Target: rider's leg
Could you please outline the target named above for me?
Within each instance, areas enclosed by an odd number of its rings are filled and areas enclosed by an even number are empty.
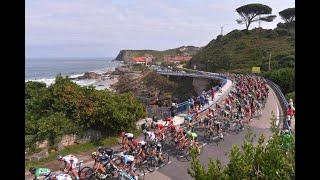
[[[76,168],[72,168],[71,173],[72,171],[73,176],[77,179],[75,180],[79,180],[79,176]]]

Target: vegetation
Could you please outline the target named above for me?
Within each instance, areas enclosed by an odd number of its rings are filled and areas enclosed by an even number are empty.
[[[123,61],[127,62],[130,58],[135,57],[142,56],[151,55],[156,59],[153,61],[158,62],[163,62],[163,57],[166,55],[182,55],[187,54],[192,55],[196,54],[199,50],[200,49],[199,47],[189,46],[184,46],[176,48],[165,50],[164,51],[148,50],[121,50],[117,57],[116,56],[116,60]]]
[[[289,8],[285,9],[279,12],[279,14],[284,21],[289,24],[295,21],[295,8]]]
[[[266,146],[265,136],[261,135],[256,146],[253,142],[252,135],[248,134],[248,135],[241,148],[241,149],[237,146],[233,146],[233,147],[229,154],[229,163],[223,167],[219,160],[211,160],[206,169],[193,152],[191,166],[188,172],[195,180],[202,180],[221,179],[225,180],[234,179],[295,179],[295,152],[294,135],[293,137],[293,141],[289,142],[280,135],[279,129],[275,127],[275,119],[272,120],[273,124],[272,128],[273,134],[271,139],[269,139]]]
[[[295,70],[292,68],[280,68],[282,69],[275,70],[261,74],[265,77],[269,79],[270,79],[281,87],[282,92],[286,94],[289,93],[293,92],[295,89]]]
[[[28,81],[25,85],[25,118],[25,137],[26,149],[30,151],[34,150],[37,142],[48,140],[50,146],[54,146],[64,134],[77,134],[81,135],[85,130],[91,129],[99,131],[105,136],[110,136],[115,135],[120,131],[124,130],[135,129],[135,121],[146,116],[145,109],[142,104],[137,101],[135,97],[131,93],[115,94],[109,91],[103,91],[95,90],[94,87],[81,87],[74,83],[67,77],[57,76],[54,84],[48,87],[44,83]]]
[[[161,106],[170,106],[172,102],[181,102],[186,100],[192,96],[197,94],[196,93],[193,88],[191,79],[187,77],[170,77],[168,78],[151,71],[144,71],[141,77],[137,78],[133,78],[129,75],[124,75],[119,77],[119,81],[115,86],[116,91],[120,93],[130,92],[134,94],[140,101],[147,105],[151,104],[155,104]]]
[[[259,29],[258,28],[249,31],[243,30],[234,30],[224,36],[219,37],[215,40],[213,40],[195,55],[188,64],[188,67],[192,69],[195,64],[199,70],[214,72],[222,72],[227,71],[237,73],[250,73],[253,66],[260,66],[262,71],[268,71],[269,59],[270,57],[271,67],[272,70],[288,66],[286,65],[294,66],[295,56],[295,39],[288,29],[283,29],[277,28],[273,30]]]
[[[265,16],[261,17],[260,15],[271,14],[272,10],[269,6],[261,4],[247,4],[236,9],[236,10],[239,14],[241,18],[236,20],[238,24],[245,24],[246,26],[246,30],[248,30],[251,23],[254,22],[259,21],[263,21],[270,22],[274,20],[276,16],[274,15]]]

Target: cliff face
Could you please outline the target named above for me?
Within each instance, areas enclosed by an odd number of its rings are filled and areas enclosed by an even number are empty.
[[[115,59],[115,60],[120,61],[128,62],[130,58],[140,56],[150,55],[154,56],[157,61],[163,61],[163,56],[168,55],[182,55],[186,54],[191,55],[191,56],[196,54],[200,49],[199,47],[191,46],[183,46],[177,48],[165,50],[164,51],[148,50],[121,50]]]

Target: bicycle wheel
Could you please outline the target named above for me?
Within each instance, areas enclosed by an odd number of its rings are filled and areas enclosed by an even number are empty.
[[[80,170],[79,174],[79,178],[82,180],[89,180],[93,179],[94,170],[92,168],[88,167],[84,167]]]
[[[204,139],[209,140],[210,138],[210,132],[206,129],[204,132]]]
[[[147,160],[147,170],[150,172],[152,172],[156,169],[157,165],[156,159],[152,157],[149,157]]]
[[[170,158],[168,153],[164,152],[162,152],[163,163],[164,165],[168,164],[169,160],[169,158]]]
[[[138,179],[144,179],[145,173],[144,169],[140,166],[138,166],[138,167],[133,170],[133,171],[138,177]]]
[[[192,158],[190,152],[190,148],[186,148],[184,152],[184,155],[187,161],[190,161]]]

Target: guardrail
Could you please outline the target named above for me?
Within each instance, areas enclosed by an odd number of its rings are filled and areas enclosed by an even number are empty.
[[[287,100],[282,92],[280,87],[275,83],[272,81],[268,79],[267,80],[266,78],[267,82],[274,91],[280,102],[281,108],[284,115],[286,115],[287,108],[289,104]],[[284,122],[286,122],[285,116],[282,115],[281,118],[282,116],[282,123],[284,128],[286,129],[288,128],[288,124]],[[279,127],[281,123],[279,123],[278,125]]]
[[[155,71],[158,73],[164,75],[186,76],[193,77],[205,78],[212,79],[219,79],[223,82],[221,82],[221,87],[224,87],[227,82],[227,77],[217,73],[212,73],[187,69],[188,71],[186,72],[193,72],[191,73],[174,72],[170,71]],[[147,106],[147,111],[148,117],[157,116],[157,118],[164,119],[170,116],[171,112],[169,107],[164,107],[152,108],[150,105],[148,108]],[[189,101],[188,100],[181,103],[177,104],[176,109],[176,113],[181,113],[187,111],[187,110],[190,105]],[[204,93],[206,94],[210,94],[211,89]],[[218,86],[219,85],[216,86],[212,88],[215,88],[217,91]],[[194,114],[191,114],[191,116],[194,116]],[[202,111],[205,110],[204,108]]]

